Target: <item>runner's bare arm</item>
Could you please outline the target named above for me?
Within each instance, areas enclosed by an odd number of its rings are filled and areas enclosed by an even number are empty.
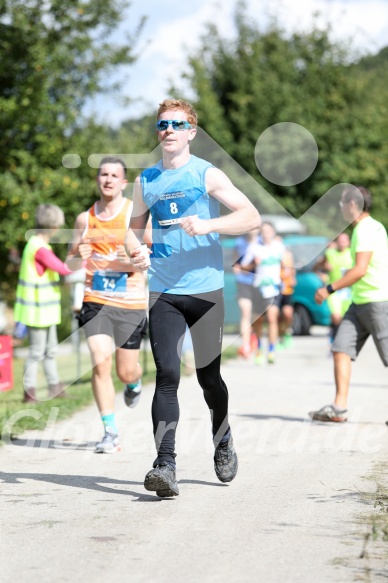
[[[216,232],[221,234],[234,235],[243,234],[260,227],[261,223],[260,215],[254,206],[244,194],[238,189],[233,184],[224,172],[216,168],[209,168],[206,173],[206,189],[209,195],[212,196],[227,207],[232,212],[226,215],[216,218],[205,220],[193,216],[182,219],[181,226],[190,236],[199,235],[205,235],[209,233]]]
[[[137,177],[134,183],[133,198],[133,206],[129,228],[126,235],[125,242],[125,249],[134,266],[136,263],[132,261],[137,255],[132,251],[144,243],[149,244],[150,240],[150,227],[149,220],[150,212],[143,200],[142,195],[142,189],[140,181],[140,177]],[[135,266],[141,268],[139,264]]]
[[[355,266],[350,269],[338,280],[331,284],[334,291],[351,286],[365,276],[373,253],[372,251],[356,252]],[[318,289],[315,295],[315,301],[320,305],[329,295],[329,293],[325,287]]]
[[[81,268],[83,260],[91,256],[92,250],[91,246],[88,243],[82,242],[82,236],[87,224],[87,212],[84,212],[77,216],[74,226],[73,239],[70,244],[65,263],[74,271]]]

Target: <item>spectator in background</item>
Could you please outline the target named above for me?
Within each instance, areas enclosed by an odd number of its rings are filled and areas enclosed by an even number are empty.
[[[24,249],[20,269],[14,311],[14,321],[27,326],[29,345],[29,351],[24,368],[24,392],[23,401],[33,403],[37,401],[36,388],[37,381],[38,363],[42,361],[48,385],[48,398],[65,396],[63,385],[59,380],[55,357],[57,345],[57,326],[61,321],[61,306],[60,275],[64,276],[70,274],[71,270],[54,254],[49,242],[58,230],[64,223],[64,213],[58,206],[50,204],[41,204],[36,211],[36,234],[31,237]]]
[[[281,271],[280,275],[281,279],[281,294],[279,310],[280,310],[279,319],[279,340],[278,349],[289,348],[292,346],[293,324],[293,318],[294,310],[292,296],[296,282],[296,274],[292,252],[286,248],[285,250],[281,266]]]
[[[309,413],[313,420],[332,422],[347,422],[347,404],[351,372],[351,361],[356,359],[369,336],[372,336],[382,362],[387,367],[388,363],[388,242],[386,230],[383,225],[371,217],[369,212],[372,202],[372,196],[369,190],[362,186],[347,186],[341,194],[340,207],[345,219],[350,220],[353,228],[351,239],[351,251],[353,266],[340,278],[317,290],[315,297],[316,302],[320,304],[335,292],[351,286],[352,302],[341,322],[332,346],[336,392],[333,404],[326,405],[320,409]]]
[[[326,284],[330,284],[339,279],[353,266],[353,262],[350,247],[350,241],[349,237],[346,233],[342,233],[335,239],[335,245],[329,246],[326,250],[323,256],[317,263],[314,269],[329,275]],[[330,341],[333,343],[340,323],[351,303],[351,289],[348,286],[335,292],[327,298],[327,302],[331,315],[331,324]]]
[[[244,256],[248,248],[251,243],[258,243],[260,240],[259,229],[256,229],[247,234],[237,237],[235,244],[235,262],[233,266],[233,270],[236,276],[237,286],[237,299],[240,311],[240,332],[242,343],[238,350],[238,354],[244,358],[249,358],[251,352],[257,350],[257,338],[252,326],[253,318],[253,305],[255,266],[247,269],[242,269],[241,264],[244,260]]]

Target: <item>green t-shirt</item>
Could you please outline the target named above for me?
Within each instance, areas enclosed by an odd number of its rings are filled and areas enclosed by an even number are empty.
[[[356,226],[353,231],[351,239],[351,251],[353,260],[355,264],[356,253],[361,252],[373,252],[365,276],[363,277],[352,286],[352,301],[356,304],[363,304],[371,302],[375,302],[388,301],[388,242],[387,233],[383,225],[369,216],[360,221]]]
[[[329,273],[329,284],[339,279],[343,276],[345,272],[353,266],[353,261],[350,248],[347,248],[342,251],[333,248],[331,249],[327,249],[325,253],[325,257],[330,264],[332,268]]]

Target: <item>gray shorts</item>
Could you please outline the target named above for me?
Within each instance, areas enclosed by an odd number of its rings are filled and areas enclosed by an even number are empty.
[[[242,299],[247,299],[251,301],[251,303],[254,299],[254,290],[257,288],[254,288],[252,284],[248,284],[240,282],[237,282],[237,300]]]
[[[333,352],[342,352],[349,355],[353,361],[356,359],[363,346],[370,335],[372,336],[380,357],[385,366],[388,367],[388,302],[373,302],[364,304],[351,304],[348,310],[345,314],[336,334],[332,349]]]
[[[147,328],[147,319],[145,310],[139,310],[122,308],[101,304],[94,302],[84,302],[78,317],[80,327],[84,329],[86,337],[103,334],[110,336],[115,340],[116,347],[126,349],[138,350],[140,348],[142,339],[145,336]]]
[[[273,297],[267,298],[263,297],[259,288],[253,287],[253,300],[252,304],[254,315],[262,315],[266,312],[269,307],[273,305],[279,309],[281,301],[281,293]]]

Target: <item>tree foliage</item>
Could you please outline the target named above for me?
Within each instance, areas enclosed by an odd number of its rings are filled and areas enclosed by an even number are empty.
[[[388,114],[388,48],[360,59],[349,43],[332,42],[330,26],[323,30],[314,24],[308,32],[286,34],[274,18],[269,27],[262,31],[248,16],[241,1],[235,10],[235,39],[224,38],[214,24],[209,24],[198,49],[189,55],[185,75],[196,97],[194,103],[199,114],[199,125],[255,179],[295,216],[299,216],[333,185],[342,182],[362,183],[369,187],[374,195],[373,214],[388,226],[388,198],[385,194],[388,170]],[[77,214],[92,204],[96,196],[94,178],[97,171],[87,163],[91,153],[148,153],[157,146],[153,125],[153,115],[140,120],[129,120],[116,131],[87,118],[84,113],[85,102],[94,95],[114,90],[113,73],[127,71],[134,59],[135,40],[141,28],[142,22],[125,38],[118,30],[130,6],[128,0],[0,0],[0,169],[2,177],[0,208],[2,219],[0,242],[1,290],[7,295],[14,290],[17,269],[8,257],[15,248],[21,251],[25,243],[25,231],[34,226],[35,207],[42,202],[52,202],[64,208],[67,226],[71,228]],[[295,186],[280,186],[269,181],[257,169],[254,153],[257,140],[266,129],[281,122],[300,124],[312,133],[319,147],[319,162],[310,177]],[[69,152],[79,155],[82,164],[73,168],[63,167],[62,157]],[[130,182],[140,169],[131,169],[128,174]],[[281,167],[282,159],[272,155],[275,165]],[[171,93],[182,98],[182,92],[172,88]],[[64,254],[63,246],[55,251]]]
[[[347,43],[332,42],[330,26],[323,30],[313,24],[311,30],[305,33],[286,34],[274,19],[268,29],[262,31],[249,19],[243,3],[239,3],[235,15],[235,39],[223,38],[216,25],[209,24],[199,49],[189,55],[186,77],[196,96],[195,104],[199,114],[199,124],[215,140],[252,176],[283,204],[294,216],[299,216],[333,185],[343,182],[365,184],[373,191],[375,202],[375,213],[387,224],[385,188],[387,181],[387,115],[388,89],[386,68],[387,50],[359,62],[357,54]],[[316,140],[319,150],[319,160],[316,168],[309,178],[294,186],[279,186],[265,179],[259,172],[255,162],[254,149],[259,136],[268,128],[282,122],[294,122],[309,130]],[[278,166],[282,162],[274,156],[274,164]]]
[[[0,233],[0,263],[6,275],[1,284],[4,292],[13,287],[12,275],[13,269],[8,260],[9,251],[15,247],[22,248],[25,243],[25,230],[34,226],[34,214],[37,204],[50,201],[64,208],[69,227],[73,224],[74,216],[84,209],[94,192],[91,178],[96,173],[86,164],[91,147],[96,151],[106,151],[104,138],[109,132],[85,119],[82,109],[86,101],[94,95],[115,89],[112,72],[122,71],[134,61],[134,40],[143,22],[131,35],[115,34],[130,5],[127,0],[0,0],[0,155],[0,169],[2,176],[2,187],[0,195],[0,206],[2,217],[2,229]],[[62,156],[70,151],[76,152],[82,158],[82,165],[77,169],[67,169],[62,164]]]

